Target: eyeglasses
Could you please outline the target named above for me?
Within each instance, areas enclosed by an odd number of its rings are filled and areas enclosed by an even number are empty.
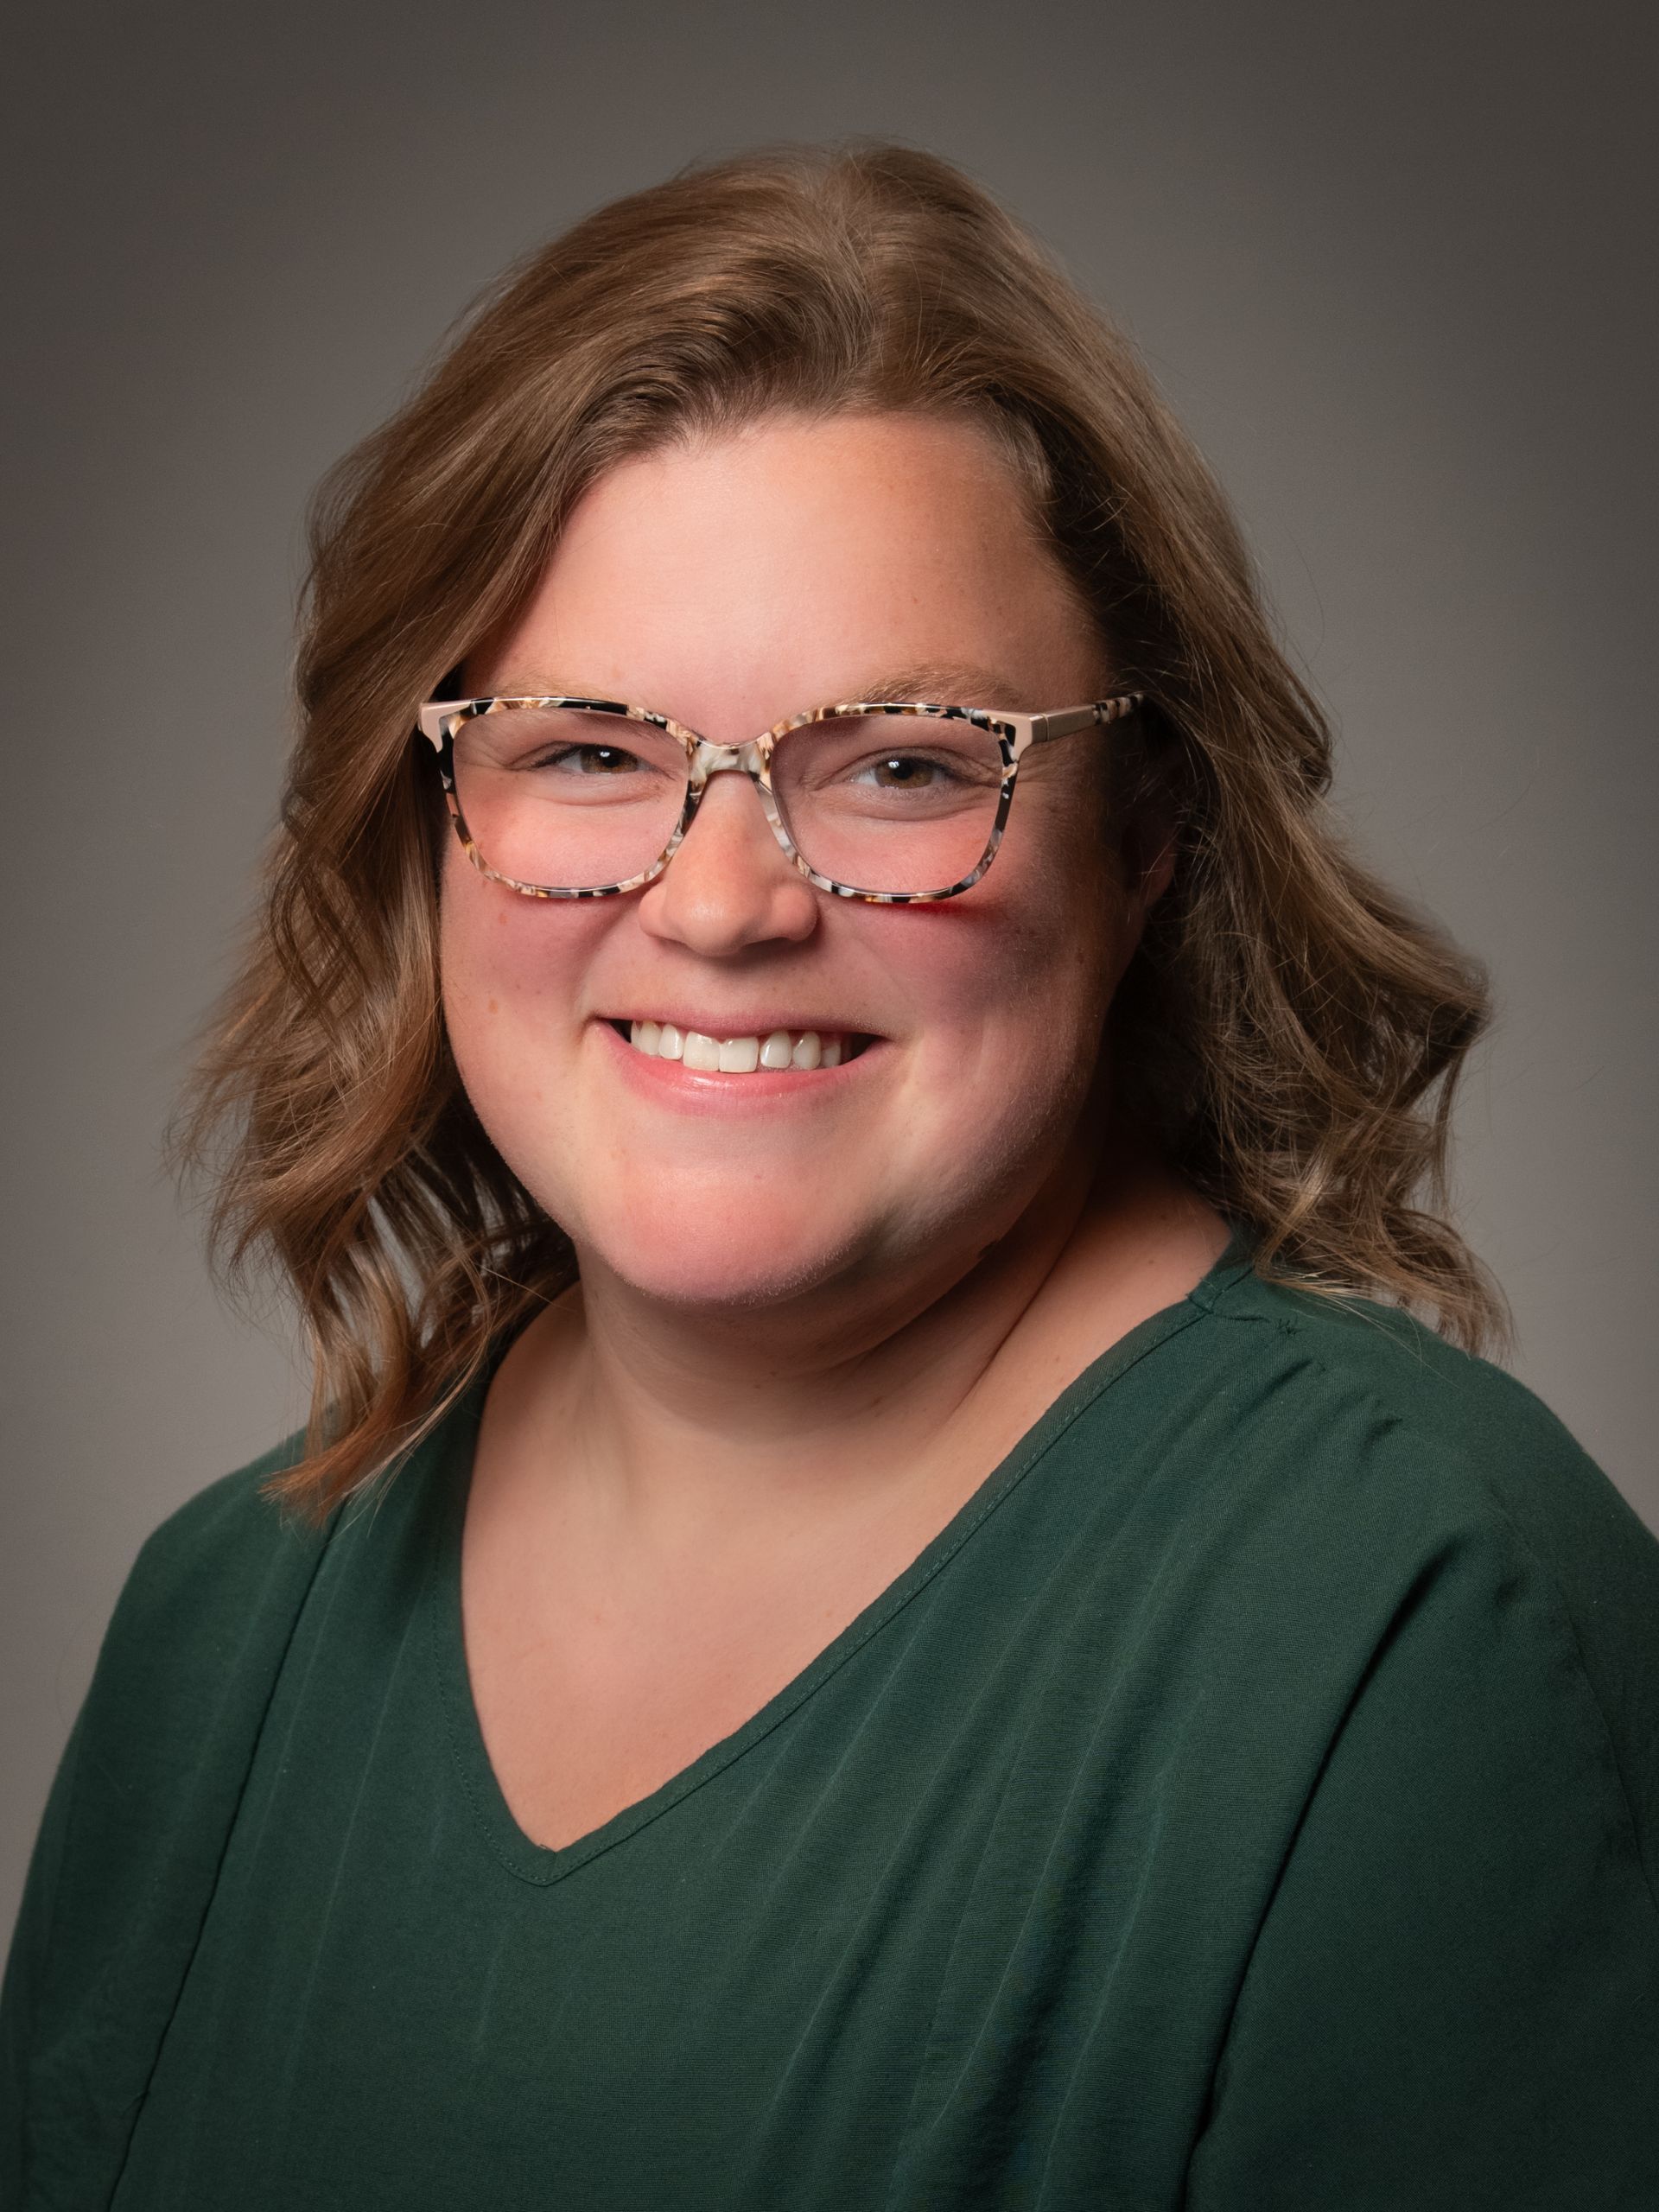
[[[880,904],[936,901],[964,893],[987,873],[1003,836],[1020,763],[1032,747],[1122,720],[1144,702],[1140,692],[1040,715],[920,702],[841,702],[798,713],[740,746],[717,745],[666,715],[640,707],[579,696],[496,697],[428,702],[419,709],[419,730],[435,747],[448,805],[464,849],[480,874],[529,897],[590,899],[631,892],[660,876],[688,831],[713,775],[735,770],[749,776],[777,841],[797,870],[823,891]]]

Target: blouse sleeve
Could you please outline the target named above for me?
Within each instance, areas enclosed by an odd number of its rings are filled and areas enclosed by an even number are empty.
[[[1652,1884],[1659,1787],[1652,1757],[1659,1623],[1659,1550],[1620,1503],[1605,1516],[1627,1517],[1599,1568],[1581,1554],[1565,1576],[1545,1565],[1512,1516],[1497,1510],[1440,1541],[1407,1594],[1349,1709],[1294,1836],[1244,1975],[1190,2171],[1189,2212],[1628,2212],[1659,2204],[1659,1918]]]
[[[149,1539],[121,1594],[41,1825],[0,2000],[0,2202],[8,2210],[109,2202],[137,2114],[204,1916],[224,1844],[281,1659],[323,1549],[324,1534],[285,1523],[261,1494],[262,1481],[292,1448],[290,1444],[200,1494]]]

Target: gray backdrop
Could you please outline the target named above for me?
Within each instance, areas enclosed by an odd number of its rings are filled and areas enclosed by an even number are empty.
[[[1657,1522],[1653,1422],[1654,848],[1652,38],[1637,6],[1227,4],[852,0],[837,6],[304,0],[252,7],[64,3],[9,32],[6,516],[5,1196],[1,1928],[8,1923],[33,1827],[118,1586],[143,1534],[175,1503],[294,1425],[304,1399],[283,1342],[222,1310],[156,1155],[191,1033],[221,976],[279,785],[302,505],[321,470],[393,405],[453,316],[502,264],[595,203],[700,155],[776,137],[893,134],[962,160],[1038,227],[1130,329],[1240,504],[1291,643],[1340,728],[1339,794],[1370,853],[1493,963],[1503,1012],[1461,1113],[1462,1218],[1513,1296],[1522,1373]]]

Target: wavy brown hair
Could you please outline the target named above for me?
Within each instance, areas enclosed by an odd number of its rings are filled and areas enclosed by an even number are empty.
[[[1319,709],[1274,640],[1240,535],[1218,489],[1135,355],[1025,231],[961,172],[925,153],[880,145],[766,151],[698,168],[599,209],[513,271],[475,309],[413,399],[332,472],[315,502],[297,678],[302,719],[261,910],[240,973],[214,1017],[176,1135],[176,1157],[214,1174],[214,1249],[233,1273],[267,1257],[296,1296],[315,1359],[306,1452],[275,1487],[315,1514],[391,1464],[477,1373],[493,1342],[573,1277],[571,1247],[493,1150],[461,1089],[442,1022],[436,931],[438,841],[448,830],[428,748],[410,742],[415,709],[524,600],[582,491],[622,457],[775,411],[945,410],[977,419],[1001,440],[1036,521],[1097,622],[1117,686],[1148,694],[1129,782],[1157,788],[1179,824],[1177,870],[1111,1012],[1117,1090],[1202,1192],[1259,1232],[1258,1268],[1416,1309],[1471,1347],[1503,1325],[1497,1294],[1444,1214],[1452,1084],[1486,1016],[1479,970],[1357,864],[1326,807],[1331,742]]]

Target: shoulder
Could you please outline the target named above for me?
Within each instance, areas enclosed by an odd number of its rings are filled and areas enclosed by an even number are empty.
[[[112,2171],[193,1945],[269,1700],[327,1537],[285,1516],[264,1490],[269,1477],[297,1456],[293,1438],[193,1497],[156,1530],[139,1552],[114,1611],[35,1845],[0,2004],[0,2063],[11,2121],[0,2130],[0,2193],[23,2155],[15,2121],[27,2108],[37,2156],[48,2171],[79,2172],[107,2154]],[[89,2084],[85,2053],[91,2044],[99,2050],[96,2082]]]
[[[272,1479],[302,1458],[305,1436],[300,1431],[194,1495],[158,1526],[142,1546],[113,1611],[82,1714],[81,1736],[119,1745],[122,1761],[191,1755],[204,1717],[225,1722],[227,1745],[255,1726],[312,1592],[356,1573],[386,1581],[422,1538],[454,1445],[467,1437],[479,1393],[476,1386],[435,1415],[416,1441],[377,1476],[315,1522],[302,1516],[272,1493]]]
[[[111,1618],[88,1701],[89,1720],[163,1676],[186,1677],[207,1669],[223,1681],[225,1666],[238,1654],[250,1657],[279,1642],[327,1542],[327,1530],[305,1525],[267,1493],[268,1480],[299,1458],[302,1439],[297,1433],[194,1495],[156,1528],[140,1548]]]
[[[1279,1438],[1304,1447],[1314,1441],[1332,1504],[1340,1507],[1350,1485],[1373,1471],[1410,1497],[1435,1523],[1503,1525],[1570,1580],[1609,1554],[1628,1555],[1643,1571],[1659,1572],[1659,1547],[1612,1484],[1552,1411],[1518,1379],[1487,1361],[1460,1351],[1410,1317],[1370,1300],[1328,1297],[1241,1271],[1193,1294],[1211,1325],[1208,1354],[1232,1395],[1242,1421],[1265,1447]]]
[[[1199,1291],[1204,1318],[1187,1329],[1192,1367],[1227,1403],[1233,1465],[1211,1484],[1230,1505],[1213,1580],[1237,1611],[1233,1659],[1248,1695],[1253,1670],[1274,1693],[1250,1755],[1262,1770],[1282,1726],[1304,1756],[1291,1818],[1240,1983],[1188,2191],[1192,2202],[1547,2204],[1648,2202],[1655,2151],[1648,2122],[1659,2015],[1659,1545],[1557,1418],[1521,1382],[1385,1307],[1267,1285],[1243,1273]]]
[[[125,1795],[163,1793],[215,1745],[230,1747],[257,1723],[328,1534],[302,1523],[266,1493],[268,1479],[298,1457],[302,1440],[296,1434],[196,1494],[157,1527],[140,1549],[111,1615],[81,1716],[79,1764]]]
[[[303,1433],[297,1431],[248,1463],[211,1483],[179,1506],[151,1532],[141,1547],[124,1593],[123,1603],[164,1602],[170,1592],[228,1574],[237,1580],[266,1571],[272,1559],[296,1549],[315,1549],[322,1537],[284,1509],[268,1493],[268,1483],[302,1457]]]
[[[95,1889],[123,1890],[114,1868],[141,1868],[149,1852],[167,1854],[193,1821],[211,1831],[237,1785],[328,1534],[303,1527],[264,1492],[269,1478],[299,1455],[297,1435],[198,1493],[164,1521],[143,1543],[117,1600],[59,1777],[39,1852],[61,1855],[67,1883],[78,1872]]]
[[[1278,1545],[1295,1548],[1303,1602],[1343,1607],[1370,1598],[1370,1666],[1402,1675],[1414,1653],[1435,1655],[1417,1674],[1424,1720],[1467,1670],[1489,1670],[1521,1708],[1540,1713],[1569,1685],[1580,1723],[1601,1738],[1659,1884],[1659,1542],[1559,1419],[1514,1376],[1459,1351],[1399,1312],[1363,1300],[1335,1300],[1240,1274],[1197,1294],[1205,1313],[1205,1363],[1231,1408],[1229,1423],[1243,1482]]]

